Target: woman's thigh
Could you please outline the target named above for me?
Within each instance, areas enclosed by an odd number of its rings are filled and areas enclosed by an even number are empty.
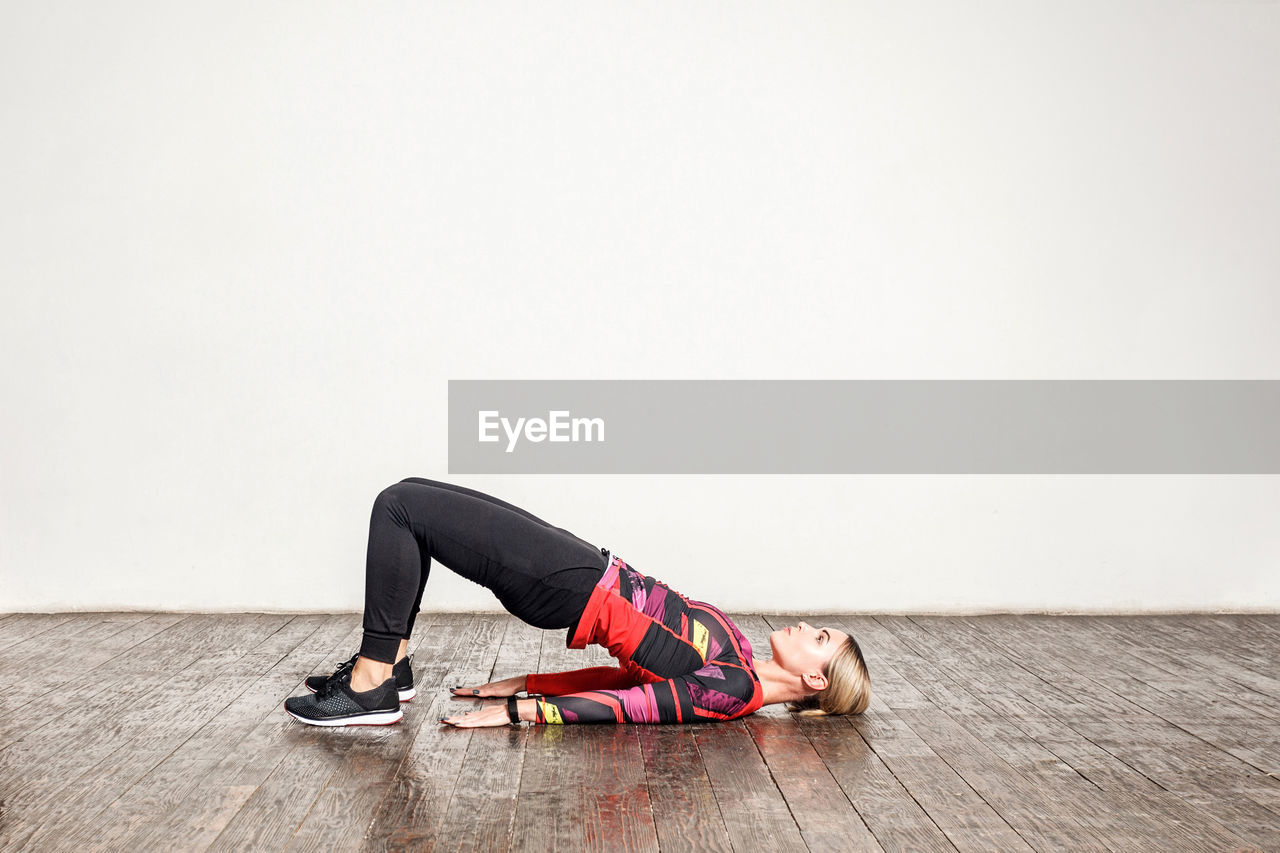
[[[510,612],[527,621],[565,621],[561,592],[570,592],[567,601],[576,602],[582,592],[587,594],[604,569],[604,555],[593,545],[510,504],[473,490],[441,484],[408,480],[386,488],[378,497],[374,512],[384,512],[410,529],[421,547],[449,569],[491,590]],[[560,625],[538,625],[542,627],[564,627]],[[555,610],[554,618],[545,615]]]
[[[405,483],[417,483],[468,495],[504,508],[521,515],[539,524],[559,531],[581,542],[594,550],[600,550],[574,534],[569,530],[555,526],[524,509],[502,500],[494,496],[466,487],[450,483],[417,477],[409,477],[400,482]]]

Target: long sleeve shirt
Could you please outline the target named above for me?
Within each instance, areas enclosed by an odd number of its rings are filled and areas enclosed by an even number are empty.
[[[754,670],[751,645],[740,631],[716,606],[686,598],[660,581],[639,572],[614,555],[587,604],[577,626],[566,642],[567,648],[585,648],[589,642],[604,646],[619,662],[619,667],[592,667],[559,673],[527,675],[526,690],[536,698],[537,723],[678,723],[736,719],[762,707],[763,688]]]

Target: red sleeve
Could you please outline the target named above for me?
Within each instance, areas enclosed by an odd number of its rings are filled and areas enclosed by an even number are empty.
[[[625,667],[598,666],[558,673],[539,674],[530,672],[526,679],[526,693],[556,696],[589,690],[622,689],[636,686],[665,679],[648,672],[630,660]]]

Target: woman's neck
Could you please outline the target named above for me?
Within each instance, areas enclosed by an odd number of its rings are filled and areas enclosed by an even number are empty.
[[[763,693],[762,704],[766,705],[776,703],[801,700],[806,695],[799,677],[789,672],[770,658],[754,662],[754,670],[761,683]]]

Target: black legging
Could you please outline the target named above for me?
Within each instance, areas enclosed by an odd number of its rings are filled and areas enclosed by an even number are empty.
[[[569,532],[495,497],[464,487],[412,476],[383,490],[374,501],[368,544],[361,656],[393,664],[401,639],[410,637],[434,557],[456,573],[491,590],[507,610],[525,622],[543,629],[574,628],[606,566],[604,551]]]

